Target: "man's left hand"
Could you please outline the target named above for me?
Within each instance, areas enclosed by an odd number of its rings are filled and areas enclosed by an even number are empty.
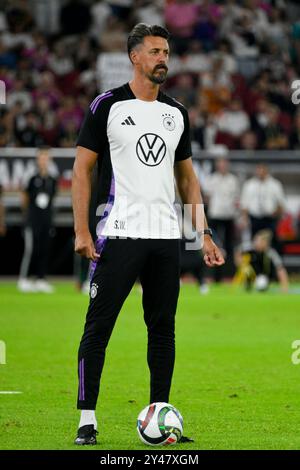
[[[225,262],[223,255],[221,251],[213,241],[210,236],[204,236],[204,242],[203,246],[202,251],[204,255],[204,260],[207,266],[209,267],[220,266],[224,264]]]

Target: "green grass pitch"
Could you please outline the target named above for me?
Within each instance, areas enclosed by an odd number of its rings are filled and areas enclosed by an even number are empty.
[[[283,295],[278,293],[248,294],[234,290],[229,286],[214,287],[207,296],[200,296],[195,285],[183,285],[177,311],[176,342],[176,360],[170,402],[179,409],[184,418],[185,434],[196,439],[193,444],[177,445],[177,449],[300,449],[300,366],[292,363],[292,342],[300,337],[300,295]],[[0,339],[6,343],[7,364],[0,366],[0,391],[22,391],[20,395],[0,395],[0,449],[79,449],[73,444],[79,417],[76,407],[77,384],[76,365],[77,350],[83,327],[88,298],[76,292],[72,283],[57,283],[55,295],[31,294],[20,294],[12,283],[1,283],[0,288]],[[139,441],[136,431],[136,419],[139,412],[148,404],[149,388],[149,376],[146,360],[146,331],[143,321],[140,290],[135,287],[127,300],[119,317],[108,347],[97,411],[99,445],[84,450],[150,449]]]

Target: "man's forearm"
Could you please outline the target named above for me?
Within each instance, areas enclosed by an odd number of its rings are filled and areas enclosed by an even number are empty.
[[[288,291],[289,285],[289,280],[287,272],[285,268],[283,267],[279,267],[281,268],[277,268],[277,276],[282,289],[285,291]]]
[[[196,178],[191,179],[186,179],[178,185],[178,190],[181,197],[183,203],[189,211],[189,214],[191,218],[193,227],[199,232],[208,227],[208,226],[204,210],[204,206],[201,194],[200,184]]]
[[[89,232],[89,209],[91,194],[91,174],[87,171],[83,172],[79,172],[75,164],[73,169],[72,188],[72,197],[74,220],[74,229],[75,233],[84,233]]]

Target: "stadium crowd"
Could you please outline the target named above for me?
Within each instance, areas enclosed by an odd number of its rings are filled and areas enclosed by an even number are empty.
[[[124,64],[128,62],[125,48],[127,33],[136,22],[164,24],[172,34],[170,70],[165,89],[189,108],[193,139],[196,145],[206,149],[215,144],[224,144],[230,149],[300,149],[300,114],[291,100],[291,84],[300,74],[300,6],[298,1],[276,0],[152,0],[108,0],[102,1],[80,0],[0,0],[0,80],[5,81],[7,92],[7,106],[1,109],[0,122],[0,146],[34,147],[44,144],[56,147],[74,147],[81,121],[89,103],[100,91],[105,91],[112,81],[126,77]]]
[[[90,102],[100,93],[129,80],[131,76],[131,68],[126,49],[127,36],[133,25],[139,22],[165,25],[171,33],[171,53],[168,78],[162,89],[185,105],[189,112],[193,148],[197,150],[225,149],[225,158],[231,149],[244,149],[252,152],[259,149],[277,150],[300,149],[300,112],[292,101],[292,82],[300,76],[300,2],[293,0],[104,0],[0,0],[0,78],[6,85],[6,106],[0,108],[0,147],[74,147],[85,112]],[[237,177],[230,173],[227,159],[221,159],[216,166],[216,172],[202,183],[210,224],[219,238],[226,255],[231,261],[230,275],[234,273],[233,254],[240,237],[236,237],[236,227],[240,235],[248,225],[252,237],[256,218],[266,221],[256,230],[269,229],[275,235],[275,223],[284,211],[283,190],[279,201],[274,199],[271,211],[264,213],[263,205],[248,209],[246,185],[240,187]],[[271,176],[267,174],[266,183],[256,174],[255,185],[270,187]],[[202,284],[203,275],[201,271],[196,276]],[[265,189],[272,199],[274,190]],[[216,280],[222,276],[221,270],[216,275]],[[265,195],[260,200],[268,201]],[[201,168],[198,176],[201,182]]]

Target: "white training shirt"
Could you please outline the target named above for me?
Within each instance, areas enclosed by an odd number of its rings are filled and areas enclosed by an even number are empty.
[[[99,154],[99,186],[101,210],[97,231],[98,236],[115,236],[137,238],[180,238],[178,219],[174,204],[175,200],[174,179],[174,162],[191,157],[191,147],[188,114],[185,108],[175,100],[160,91],[155,101],[143,101],[135,97],[128,83],[97,96],[91,104],[81,129],[77,144]]]

